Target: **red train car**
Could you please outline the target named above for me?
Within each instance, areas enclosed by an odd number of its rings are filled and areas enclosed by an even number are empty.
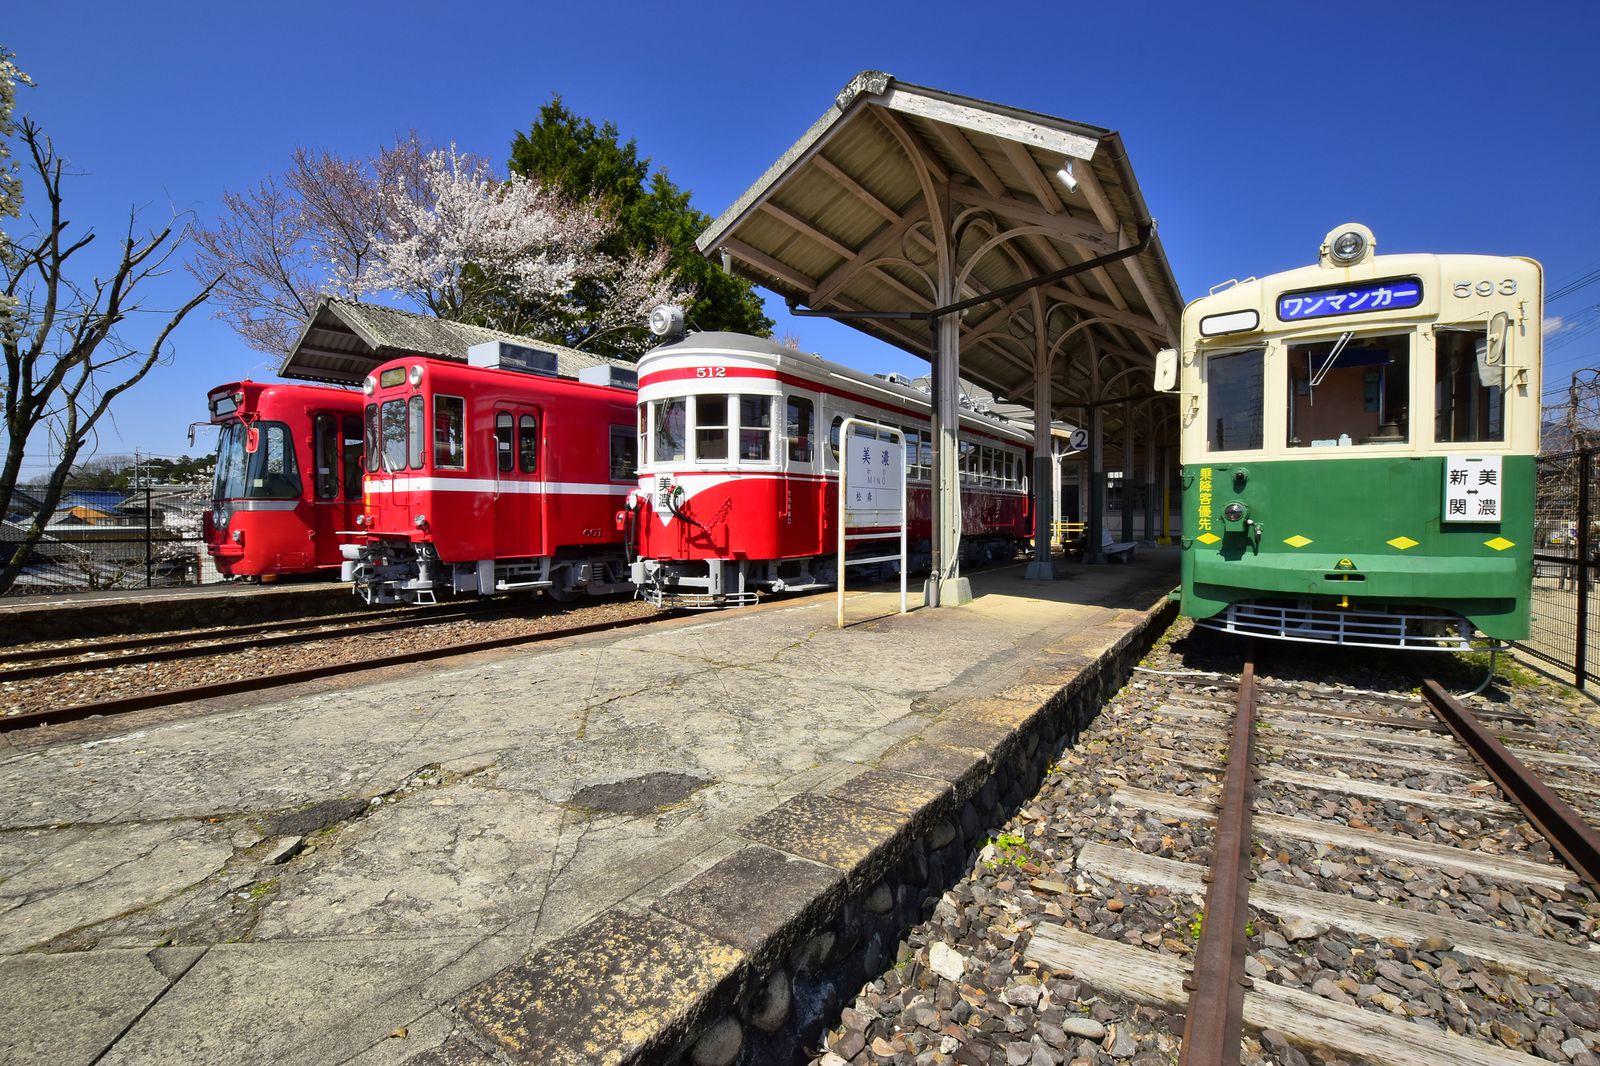
[[[320,386],[243,381],[215,387],[207,396],[211,422],[220,427],[212,502],[203,519],[204,539],[219,571],[226,577],[273,580],[281,576],[319,574],[338,577],[342,561],[338,531],[350,529],[361,508],[361,393]]]
[[[702,333],[655,349],[640,359],[639,424],[641,468],[638,491],[630,495],[625,523],[635,558],[631,574],[643,597],[661,607],[714,608],[753,603],[759,590],[780,591],[829,586],[835,579],[839,430],[847,416],[866,419],[905,431],[910,554],[925,567],[931,533],[931,408],[928,394],[785,348],[769,340],[729,333]],[[1012,556],[1032,533],[1026,475],[1031,459],[1030,435],[999,420],[964,411],[959,436],[962,475],[963,557],[995,559]]]
[[[409,358],[384,364],[365,380],[366,505],[357,536],[346,547],[346,575],[368,603],[434,603],[437,596],[542,591],[558,599],[631,590],[616,514],[635,481],[635,396],[632,373],[607,365],[584,369],[578,379],[557,377],[553,353],[494,342],[471,349],[468,364]]]

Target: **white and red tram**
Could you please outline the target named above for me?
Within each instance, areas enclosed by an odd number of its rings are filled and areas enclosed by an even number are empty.
[[[369,603],[430,603],[440,594],[491,594],[541,590],[558,599],[631,591],[617,514],[635,481],[635,394],[632,373],[607,365],[585,369],[577,379],[557,377],[554,354],[505,343],[472,348],[468,364],[425,359],[400,359],[380,366],[365,380],[366,506],[354,542],[345,546],[345,576]]]
[[[904,430],[907,456],[909,541],[913,568],[927,565],[931,523],[930,396],[898,382],[876,378],[763,339],[732,333],[699,333],[652,350],[639,360],[638,420],[640,472],[637,491],[629,495],[625,522],[634,582],[643,598],[664,607],[715,608],[753,603],[761,589],[775,592],[828,586],[835,580],[839,428],[849,416]],[[959,436],[962,477],[962,557],[968,560],[1010,558],[1032,534],[1026,473],[1031,463],[1031,435],[999,420],[963,410]]]

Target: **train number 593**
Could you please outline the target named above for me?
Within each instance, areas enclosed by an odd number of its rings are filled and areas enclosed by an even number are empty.
[[[1475,282],[1459,282],[1454,285],[1453,293],[1456,298],[1466,298],[1476,295],[1484,297],[1493,295],[1496,291],[1503,295],[1514,295],[1517,291],[1517,284],[1515,279],[1507,278],[1498,282],[1498,286],[1494,281],[1486,279]]]

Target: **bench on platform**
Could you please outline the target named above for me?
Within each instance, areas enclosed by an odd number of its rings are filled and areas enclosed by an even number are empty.
[[[1132,557],[1137,546],[1136,542],[1114,542],[1109,529],[1103,528],[1102,532],[1101,551],[1108,561],[1128,562]]]

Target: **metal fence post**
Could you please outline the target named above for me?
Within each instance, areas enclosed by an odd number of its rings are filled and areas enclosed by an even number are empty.
[[[145,488],[145,528],[144,532],[145,554],[146,588],[152,587],[153,581],[152,504],[151,489],[147,481]]]
[[[1592,518],[1592,505],[1591,478],[1595,458],[1600,449],[1587,448],[1580,451],[1577,545],[1577,558],[1574,573],[1577,584],[1577,604],[1575,666],[1575,684],[1581,691],[1586,688],[1589,596],[1593,567],[1590,525]]]

